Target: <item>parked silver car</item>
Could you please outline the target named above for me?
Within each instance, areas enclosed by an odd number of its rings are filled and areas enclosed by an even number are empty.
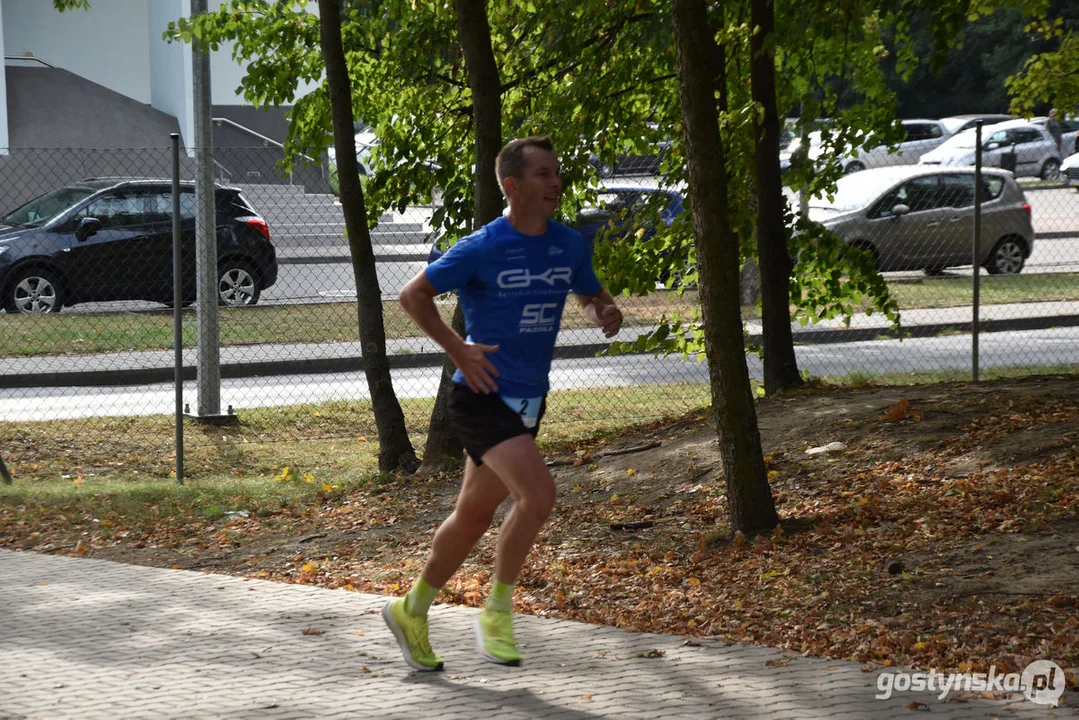
[[[841,236],[846,242],[871,252],[880,271],[922,269],[931,275],[951,266],[972,265],[975,181],[973,168],[916,165],[874,169],[841,178],[832,199],[810,200],[809,217]],[[982,219],[978,263],[994,274],[1015,274],[1021,271],[1032,250],[1034,237],[1030,208],[1021,189],[1008,171],[987,168],[982,175]]]
[[[912,119],[900,121],[903,138],[894,148],[887,145],[875,143],[871,135],[861,147],[846,149],[840,161],[845,173],[857,172],[869,168],[916,164],[923,155],[945,142],[949,135],[944,124],[937,120]],[[821,142],[821,133],[815,132],[809,135],[810,145],[807,156],[815,163],[825,152]],[[793,152],[794,146],[789,149]]]
[[[1061,155],[1065,158],[1079,152],[1079,117],[1070,116],[1066,117],[1056,117],[1061,135],[1061,141],[1059,147]],[[1048,129],[1048,116],[1033,117],[1030,122]]]
[[[1023,176],[1039,177],[1048,180],[1058,180],[1062,158],[1056,142],[1045,128],[1024,120],[1010,120],[983,128],[982,137],[982,167],[1001,167],[1013,171],[1016,177]],[[926,165],[973,166],[975,162],[976,143],[975,130],[969,129],[949,139],[936,149],[923,155],[919,162]]]

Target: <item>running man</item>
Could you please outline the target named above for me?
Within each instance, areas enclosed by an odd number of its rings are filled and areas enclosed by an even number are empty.
[[[441,670],[444,661],[432,651],[428,638],[428,611],[439,591],[455,573],[490,526],[497,508],[510,495],[514,501],[499,532],[491,592],[474,625],[479,651],[487,661],[516,666],[524,659],[516,644],[512,621],[512,597],[518,574],[555,501],[555,484],[534,441],[544,412],[554,346],[567,294],[573,291],[584,314],[612,338],[621,328],[622,314],[594,275],[589,244],[576,232],[553,220],[562,192],[559,162],[548,137],[530,137],[509,142],[496,158],[496,175],[509,205],[508,213],[463,239],[406,284],[400,295],[400,305],[429,337],[443,347],[457,367],[448,406],[451,421],[467,453],[463,484],[454,510],[436,532],[425,567],[412,589],[402,598],[389,601],[381,611],[411,667],[424,671]],[[434,298],[456,288],[465,316],[467,339],[462,339],[441,319]]]

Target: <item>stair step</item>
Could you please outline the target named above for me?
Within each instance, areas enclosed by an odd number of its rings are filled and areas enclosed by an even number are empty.
[[[330,194],[318,194],[306,193],[302,185],[237,184],[245,196],[270,225],[271,231],[278,235],[297,236],[307,232],[324,236],[338,234],[343,236],[344,222],[341,206],[337,198]],[[383,214],[372,232],[383,234],[413,235],[429,231],[430,210],[417,208],[404,213],[388,212]]]

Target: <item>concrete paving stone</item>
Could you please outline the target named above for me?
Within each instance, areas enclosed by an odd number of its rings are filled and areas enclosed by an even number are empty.
[[[975,720],[985,717],[986,709],[987,708],[976,706],[965,709],[959,708],[954,708],[950,710],[949,717],[955,720]],[[1003,717],[1015,717],[1010,713],[1006,713]],[[909,711],[911,709],[905,708]],[[911,702],[910,700],[905,702]]]
[[[910,717],[913,712],[910,708],[896,707],[875,707],[858,709],[846,708],[836,708],[831,706],[823,705],[819,707],[809,707],[796,710],[786,710],[772,715],[771,707],[768,706],[769,718],[775,718],[779,720],[867,720],[875,718],[897,718]],[[954,720],[948,714],[949,720]]]
[[[664,711],[664,707],[650,706],[646,707],[640,704],[635,704],[633,708],[629,708],[621,711],[617,716],[622,720],[650,720],[660,715]]]
[[[0,664],[1,716],[91,720],[122,718],[287,718],[291,717],[462,718],[488,717],[559,718],[636,717],[659,718],[878,717],[909,716],[902,697],[875,701],[875,674],[860,673],[858,663],[806,658],[772,649],[705,641],[688,647],[682,637],[627,632],[614,628],[533,617],[518,617],[518,633],[530,657],[523,668],[506,668],[483,662],[474,649],[471,628],[476,609],[439,605],[432,610],[432,641],[449,662],[446,673],[416,673],[407,667],[378,613],[385,597],[216,575],[121,565],[107,562],[0,551],[0,607],[0,631],[6,660]],[[959,704],[917,697],[931,706],[935,718],[988,717],[1002,713],[1009,701]],[[1012,717],[1046,717],[1045,711],[1020,698]],[[788,665],[767,666],[767,659],[789,659]],[[663,651],[661,657],[637,657],[652,650]],[[303,628],[315,628],[323,634],[303,635]],[[1050,717],[1064,717],[1071,709],[1055,711]]]
[[[1058,711],[1053,715],[1047,715],[1045,710],[1035,711],[1036,714],[1027,716],[1021,713],[1016,713],[1005,709],[1001,706],[993,707],[977,704],[964,707],[954,707],[949,710],[949,717],[955,720],[978,720],[987,717],[987,713],[992,712],[994,716],[999,716],[1003,718],[1015,718],[1028,717],[1035,718],[1058,717],[1066,717]]]

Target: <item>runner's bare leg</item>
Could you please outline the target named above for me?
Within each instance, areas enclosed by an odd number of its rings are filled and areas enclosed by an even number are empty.
[[[519,435],[494,447],[483,456],[484,464],[476,467],[471,458],[467,459],[463,485],[454,511],[443,523],[435,534],[430,555],[421,576],[433,587],[443,587],[461,565],[490,525],[498,507],[509,494],[513,496],[513,505],[501,527],[498,539],[494,577],[507,584],[514,584],[536,537],[553,508],[555,497],[555,484],[532,437],[528,435]]]
[[[421,576],[433,587],[440,588],[444,586],[468,556],[477,542],[490,526],[497,509],[509,494],[507,487],[487,464],[476,466],[472,459],[467,458],[462,486],[454,511],[442,524],[436,532],[429,557]]]
[[[538,534],[553,509],[556,493],[555,483],[531,435],[520,435],[503,442],[491,449],[483,456],[484,466],[493,470],[505,485],[513,499],[513,506],[502,524],[498,539],[494,577],[504,583],[514,584]]]

